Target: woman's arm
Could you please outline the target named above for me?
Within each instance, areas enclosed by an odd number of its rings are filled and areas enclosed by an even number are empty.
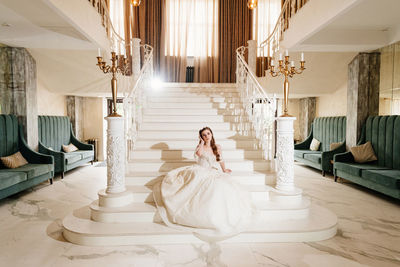
[[[197,146],[195,154],[199,157],[203,154],[204,146],[204,141],[200,136],[199,139],[199,145]]]
[[[220,145],[217,145],[217,151],[220,157],[220,159],[219,163],[224,173],[229,173],[233,172],[231,170],[226,168],[225,165],[225,163],[222,157],[222,150]]]

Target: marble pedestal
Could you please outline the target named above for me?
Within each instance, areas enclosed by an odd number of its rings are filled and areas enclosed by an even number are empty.
[[[99,206],[104,207],[119,207],[127,205],[133,201],[133,193],[126,190],[125,183],[125,152],[124,129],[124,121],[123,117],[106,117],[108,125],[107,132],[107,189],[99,191]]]

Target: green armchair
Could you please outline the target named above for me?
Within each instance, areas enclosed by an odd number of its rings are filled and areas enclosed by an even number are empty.
[[[322,175],[325,176],[325,172],[333,172],[333,166],[332,162],[335,154],[345,152],[346,150],[345,144],[346,130],[346,117],[341,116],[339,117],[321,117],[315,118],[311,128],[311,133],[303,142],[294,145],[294,159],[307,165],[313,167],[322,171]],[[316,138],[321,143],[318,151],[313,151],[309,149],[313,138]],[[343,143],[335,149],[330,150],[330,144],[341,142]]]
[[[64,178],[64,173],[70,170],[89,162],[93,164],[94,156],[94,152],[93,145],[83,143],[78,140],[73,133],[71,124],[69,118],[66,116],[38,116],[39,140],[39,151],[42,153],[53,156],[55,161],[55,173],[61,173],[61,178]],[[67,153],[63,152],[62,145],[67,145],[71,143],[78,148],[78,151]]]
[[[18,121],[16,115],[0,115],[0,156],[2,157],[11,155],[19,151],[28,162],[26,165],[13,169],[8,169],[0,163],[0,199],[4,198],[34,186],[49,179],[52,184],[54,175],[54,161],[53,157],[36,152],[29,148],[25,141],[22,126],[18,125]]]

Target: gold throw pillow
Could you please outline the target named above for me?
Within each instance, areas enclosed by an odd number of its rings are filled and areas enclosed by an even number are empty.
[[[76,151],[79,149],[71,143],[68,145],[62,145],[62,149],[63,147],[64,152],[68,153],[71,152]]]
[[[351,147],[350,150],[354,158],[355,162],[359,163],[363,163],[377,160],[377,158],[375,154],[371,143],[368,140],[368,142],[364,144],[359,146]]]
[[[321,141],[316,140],[318,139],[313,138],[311,143],[310,146],[310,150],[314,151],[318,151],[319,150],[320,142]]]
[[[15,154],[6,157],[2,157],[0,158],[4,166],[11,169],[17,168],[27,164],[29,163],[25,159],[20,152],[16,152]]]
[[[336,143],[331,143],[330,146],[330,150],[334,150],[343,144],[342,142],[338,142]]]

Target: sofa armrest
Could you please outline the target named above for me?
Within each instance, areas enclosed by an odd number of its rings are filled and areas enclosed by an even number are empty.
[[[336,154],[338,154],[346,152],[346,145],[344,141],[340,146],[333,150],[322,152],[321,159],[321,164],[322,169],[327,171],[330,170],[332,165],[331,162]]]
[[[23,131],[21,126],[19,126],[19,149],[24,158],[30,163],[37,164],[54,164],[54,159],[52,156],[43,154],[32,150],[27,144],[24,138],[23,137]]]
[[[63,152],[53,151],[55,150],[50,149],[45,146],[39,141],[39,152],[45,154],[49,155],[54,157],[55,171],[56,172],[61,172],[65,171],[65,153]]]
[[[80,141],[75,137],[73,132],[72,129],[72,125],[71,127],[71,137],[70,139],[72,144],[76,146],[79,150],[94,150],[94,149],[93,145],[89,144],[86,144]]]
[[[348,163],[354,162],[354,158],[351,152],[346,152],[344,153],[335,154],[334,157],[334,162],[350,162]]]
[[[311,132],[309,136],[302,142],[294,145],[294,149],[309,149],[313,138],[313,132],[311,129]]]

